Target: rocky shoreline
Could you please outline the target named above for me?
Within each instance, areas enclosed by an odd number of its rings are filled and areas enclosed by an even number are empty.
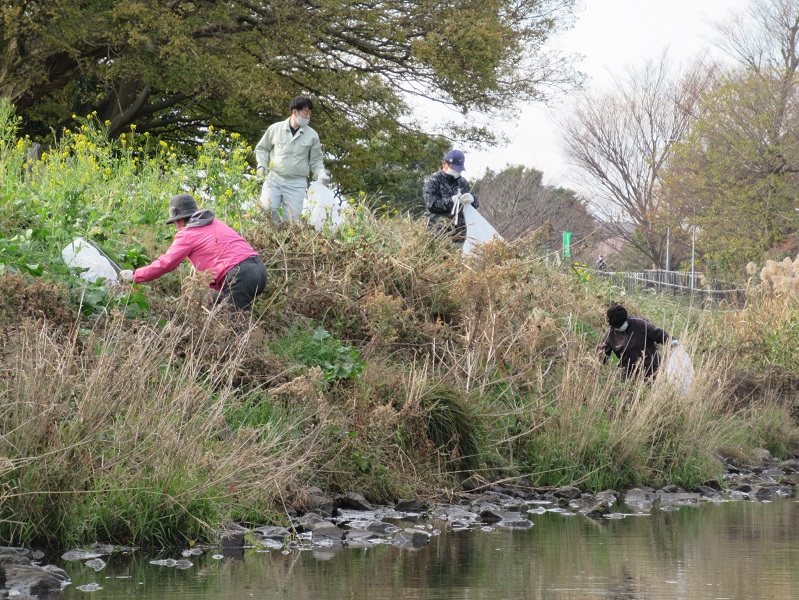
[[[732,458],[723,459],[727,470],[720,483],[713,480],[688,491],[673,485],[657,489],[639,486],[620,492],[608,490],[593,494],[583,493],[578,487],[534,488],[525,477],[479,487],[474,480],[467,480],[457,494],[458,501],[432,504],[424,499],[400,499],[391,507],[374,507],[363,495],[353,492],[330,497],[317,488],[309,488],[303,510],[291,511],[291,527],[265,526],[251,529],[232,523],[219,533],[219,545],[197,547],[185,550],[178,557],[150,561],[154,565],[179,569],[192,568],[192,556],[209,553],[215,558],[243,556],[245,549],[254,547],[285,552],[311,548],[321,559],[348,548],[363,548],[383,544],[410,549],[423,549],[440,530],[436,527],[447,526],[453,530],[502,528],[525,529],[532,527],[534,515],[552,512],[581,515],[591,519],[622,519],[631,514],[646,514],[656,510],[671,511],[686,506],[733,501],[767,502],[779,497],[796,497],[799,483],[799,458],[778,461],[763,449],[758,454],[758,464],[745,465]],[[0,598],[55,600],[70,582],[67,572],[54,565],[39,566],[44,553],[19,548],[0,547]],[[89,548],[69,550],[60,557],[64,562],[80,561],[96,571],[104,570],[109,554],[133,552],[134,548],[95,544]],[[80,586],[86,592],[101,589],[98,585]]]

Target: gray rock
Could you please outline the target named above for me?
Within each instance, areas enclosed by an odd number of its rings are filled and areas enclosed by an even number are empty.
[[[593,519],[600,519],[604,518],[611,513],[610,505],[607,502],[601,501],[600,502],[588,507],[583,511],[586,517]]]
[[[582,492],[577,487],[573,486],[563,486],[556,489],[553,493],[554,497],[560,499],[574,500],[578,499],[582,496]]]
[[[760,487],[754,492],[754,496],[756,500],[763,502],[764,501],[768,501],[772,500],[774,494],[772,490],[769,488],[764,487]]]
[[[246,534],[244,532],[232,531],[227,530],[220,533],[220,542],[223,549],[228,549],[243,548],[245,544],[245,538]]]
[[[54,565],[45,565],[41,567],[43,569],[56,577],[63,583],[68,583],[70,580],[69,576],[66,571]]]
[[[74,549],[64,553],[61,557],[63,561],[70,561],[87,560],[100,557],[104,554],[92,551]]]
[[[699,504],[701,501],[701,495],[697,493],[659,493],[658,496],[660,503],[661,509],[667,507],[690,506]]]
[[[87,560],[84,564],[90,568],[97,572],[105,568],[107,563],[100,558],[96,558]]]
[[[487,524],[492,524],[497,523],[501,521],[505,518],[504,513],[495,508],[485,508],[479,512],[480,522]],[[519,515],[514,515],[518,518]]]
[[[791,459],[786,461],[785,461],[780,464],[780,468],[787,473],[799,473],[799,459]]]
[[[30,565],[32,561],[32,556],[30,551],[22,548],[6,547],[0,547],[0,565]]]
[[[405,531],[398,533],[392,541],[392,544],[397,547],[404,549],[419,549],[429,545],[430,536],[424,532],[416,531],[411,531]]]
[[[617,500],[619,495],[615,490],[604,490],[594,495],[595,500],[598,502],[602,502],[610,505],[614,504]]]
[[[369,511],[373,509],[372,505],[360,494],[353,492],[349,492],[346,494],[335,497],[336,508],[364,511]]]
[[[504,520],[496,524],[500,527],[510,529],[528,529],[533,526],[533,522],[528,519],[523,518],[517,515],[515,519],[510,519]]]
[[[270,538],[262,538],[257,540],[260,545],[265,548],[277,550],[283,548],[283,543],[281,540]]]
[[[626,491],[624,498],[624,503],[629,506],[643,511],[648,512],[652,507],[652,502],[655,497],[651,492],[640,488],[634,488]]]
[[[370,547],[374,545],[373,541],[379,539],[378,536],[371,532],[359,530],[349,530],[344,535],[344,542],[348,547],[355,548],[359,548]]]
[[[792,473],[788,474],[781,479],[782,484],[794,487],[799,486],[799,473]]]
[[[775,461],[774,460],[771,454],[768,450],[761,448],[753,450],[752,455],[753,459],[758,463],[762,465],[771,464]]]
[[[703,485],[699,485],[695,491],[704,497],[709,498],[716,498],[720,496],[719,491],[713,488]]]
[[[465,479],[460,485],[457,489],[458,491],[471,492],[477,489],[481,488],[486,484],[485,480],[477,476],[472,475]]]
[[[410,512],[424,512],[429,509],[429,505],[426,501],[418,499],[399,499],[395,505],[395,509],[399,511]]]
[[[322,522],[327,522],[327,519],[320,515],[314,512],[308,512],[303,515],[297,520],[297,524],[306,530],[311,530],[312,526],[317,523]]]
[[[489,511],[493,510],[497,511],[500,510],[500,506],[498,504],[480,499],[482,500],[477,501],[470,505],[470,511],[474,513],[478,514],[484,511]]]
[[[394,525],[380,521],[376,521],[366,524],[366,530],[374,533],[380,535],[389,535],[397,532],[400,529]]]
[[[320,522],[312,525],[312,540],[315,544],[335,542],[336,543],[341,543],[344,538],[344,531],[333,524],[328,522]]]
[[[287,537],[291,535],[291,533],[288,528],[276,526],[264,526],[253,529],[253,534],[263,537],[282,541]]]
[[[9,597],[19,600],[35,599],[40,600],[56,600],[59,596],[64,582],[54,574],[36,565],[27,565],[16,564],[4,566],[6,582],[5,586],[9,593]]]

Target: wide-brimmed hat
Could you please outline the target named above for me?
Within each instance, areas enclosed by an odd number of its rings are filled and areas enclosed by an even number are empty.
[[[169,217],[165,223],[170,224],[180,220],[189,219],[199,209],[195,200],[190,194],[180,194],[172,197],[169,203]]]

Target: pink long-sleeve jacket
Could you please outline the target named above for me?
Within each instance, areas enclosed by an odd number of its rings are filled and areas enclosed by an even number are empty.
[[[169,249],[149,265],[134,270],[133,281],[139,283],[154,280],[176,269],[186,257],[197,270],[211,272],[215,276],[210,287],[217,290],[221,289],[225,276],[230,269],[249,257],[257,256],[257,252],[238,234],[230,227],[217,219],[210,210],[201,210],[192,215],[184,228],[178,230]]]

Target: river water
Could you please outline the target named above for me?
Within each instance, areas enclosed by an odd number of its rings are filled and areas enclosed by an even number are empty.
[[[655,510],[650,514],[598,520],[552,512],[532,516],[534,527],[524,530],[490,528],[453,531],[443,522],[417,523],[413,527],[434,533],[427,546],[414,550],[401,549],[386,543],[365,549],[266,550],[253,548],[221,557],[217,549],[189,558],[193,566],[183,569],[150,564],[153,559],[181,558],[180,550],[155,557],[139,554],[107,556],[108,566],[97,572],[78,561],[61,564],[73,581],[62,593],[62,599],[227,600],[253,598],[295,600],[345,599],[392,600],[611,599],[615,600],[718,599],[796,600],[799,596],[799,500],[779,498],[767,503],[740,501],[680,508],[672,511]],[[77,588],[93,584],[102,588],[88,593]]]

